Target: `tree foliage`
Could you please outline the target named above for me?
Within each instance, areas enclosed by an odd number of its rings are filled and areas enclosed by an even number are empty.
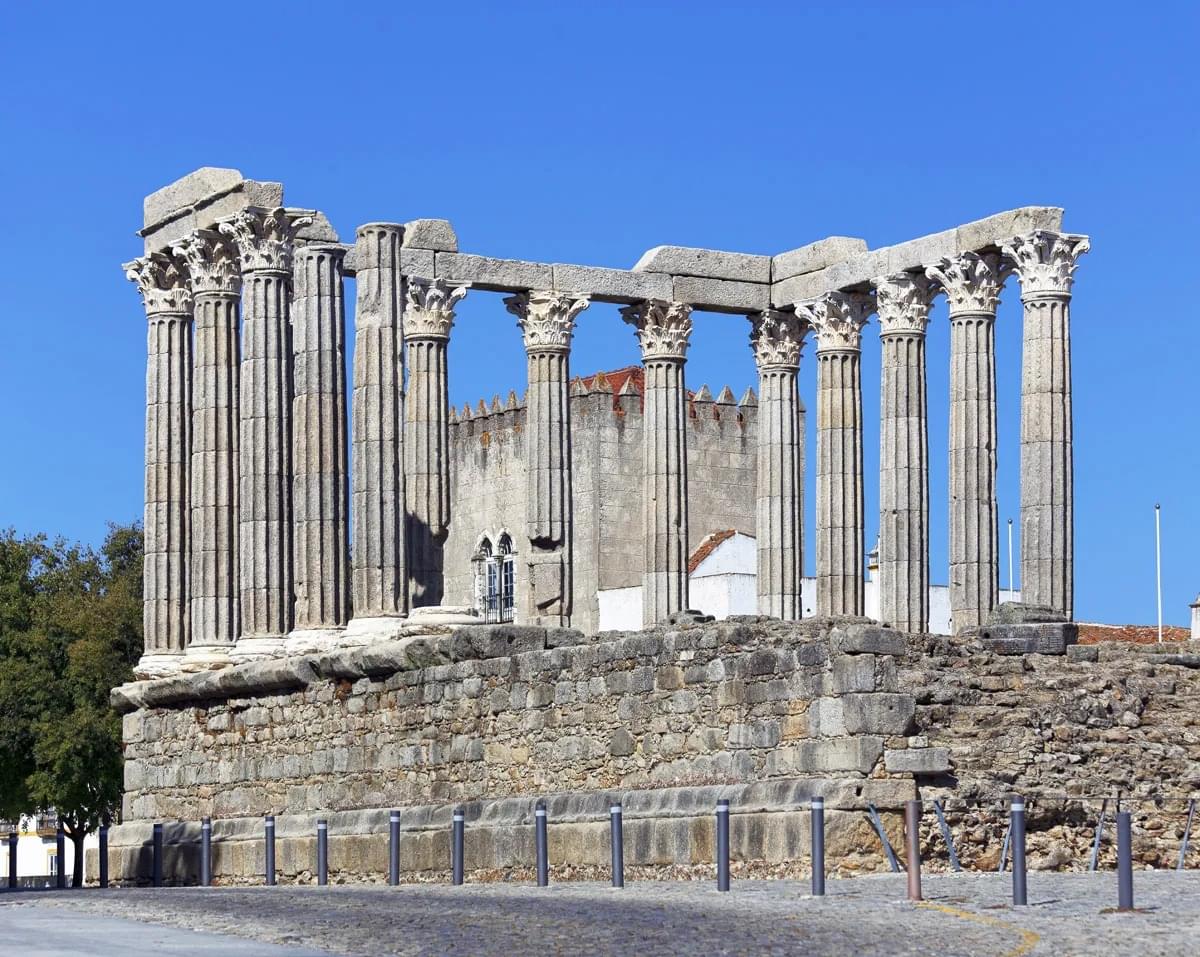
[[[137,524],[128,526],[112,525],[100,550],[39,535],[21,538],[12,530],[0,532],[0,817],[12,819],[24,813],[55,808],[75,846],[75,883],[82,879],[82,838],[118,809],[122,782],[120,719],[108,704],[109,689],[128,680],[142,649],[142,532]]]

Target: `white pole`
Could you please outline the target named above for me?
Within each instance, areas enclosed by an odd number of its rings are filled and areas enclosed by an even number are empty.
[[[1010,602],[1014,600],[1013,575],[1013,546],[1012,542],[1013,526],[1013,520],[1009,517],[1008,522],[1008,589]]]
[[[1157,609],[1158,641],[1160,644],[1163,640],[1162,607],[1161,551],[1161,534],[1160,505],[1156,502],[1155,509],[1156,537],[1156,563],[1157,585]]]

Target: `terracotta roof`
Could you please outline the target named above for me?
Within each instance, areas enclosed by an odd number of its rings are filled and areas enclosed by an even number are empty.
[[[716,550],[718,546],[736,534],[736,529],[729,529],[714,532],[705,537],[689,559],[688,564],[688,575],[694,573],[701,563]]]
[[[1078,644],[1093,644],[1112,641],[1142,644],[1152,644],[1158,641],[1157,625],[1112,625],[1092,623],[1078,623]],[[1168,642],[1188,641],[1191,636],[1189,628],[1163,625],[1163,641]]]

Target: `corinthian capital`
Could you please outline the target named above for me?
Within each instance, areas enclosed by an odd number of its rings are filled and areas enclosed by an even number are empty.
[[[199,230],[172,248],[172,254],[186,262],[190,276],[193,292],[197,294],[216,292],[238,294],[241,288],[241,276],[236,247],[226,237],[213,230]]]
[[[795,314],[776,310],[766,310],[750,316],[751,329],[750,340],[757,367],[761,370],[771,368],[798,369],[805,338],[810,327],[807,320]]]
[[[881,329],[881,336],[896,334],[919,336],[925,334],[933,295],[936,289],[931,280],[921,274],[902,273],[874,280],[876,295],[876,310]]]
[[[572,337],[575,318],[591,304],[588,298],[575,298],[551,292],[523,292],[504,299],[505,308],[517,318],[517,325],[522,329],[526,351],[569,351]]]
[[[291,272],[295,236],[300,228],[313,222],[312,217],[290,213],[282,207],[269,210],[264,208],[250,207],[239,212],[232,220],[220,224],[220,232],[233,240],[239,252],[243,272],[261,270]]]
[[[152,254],[123,264],[126,278],[136,284],[148,316],[164,313],[186,313],[192,309],[192,295],[186,266],[178,257]]]
[[[926,269],[926,276],[940,285],[946,294],[950,313],[995,313],[1000,300],[1000,293],[1007,278],[1011,273],[1011,268],[999,253],[988,253],[964,252],[953,258],[944,258],[937,264]]]
[[[838,351],[858,351],[861,347],[861,332],[874,308],[874,301],[870,295],[835,291],[826,293],[818,297],[794,304],[797,315],[806,320],[816,333],[818,353]]]
[[[406,283],[406,306],[403,316],[403,330],[406,338],[448,338],[453,325],[455,304],[466,296],[470,284],[451,285],[443,279],[429,280],[409,277]]]
[[[1073,234],[1062,234],[1046,230],[1038,230],[1015,238],[1003,246],[1003,253],[1012,260],[1021,283],[1023,299],[1048,295],[1069,295],[1079,257],[1090,250],[1090,242],[1088,236]]]
[[[685,359],[692,330],[691,305],[668,301],[652,299],[624,307],[620,311],[624,321],[634,326],[641,348],[643,360],[661,358]]]

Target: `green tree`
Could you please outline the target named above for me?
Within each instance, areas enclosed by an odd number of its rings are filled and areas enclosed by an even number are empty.
[[[109,689],[132,678],[132,667],[142,650],[142,539],[140,527],[112,525],[100,551],[41,536],[19,539],[11,530],[0,536],[0,816],[13,817],[25,811],[55,809],[74,845],[74,883],[82,882],[83,838],[118,809],[122,784],[121,721],[108,704]]]

